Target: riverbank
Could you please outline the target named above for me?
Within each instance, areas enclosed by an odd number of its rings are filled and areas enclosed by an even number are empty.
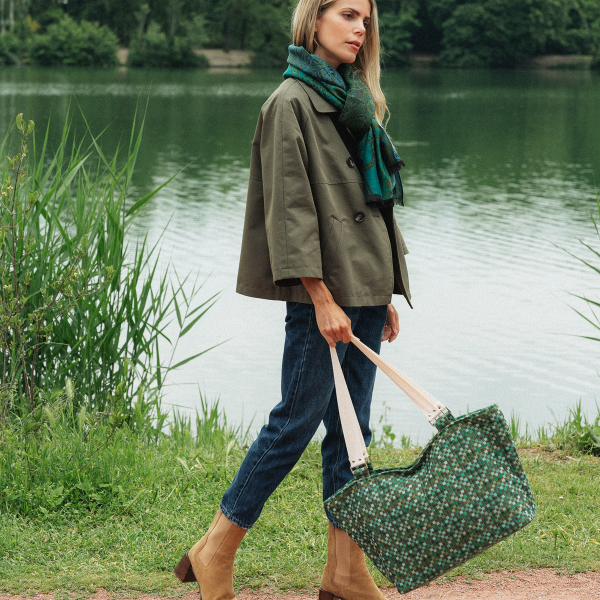
[[[586,70],[590,69],[593,59],[592,55],[543,55],[534,58],[528,62],[520,64],[517,68],[524,69],[570,70]],[[439,55],[431,54],[410,54],[410,64],[413,66],[427,67],[438,66],[439,62]]]
[[[209,524],[219,500],[243,458],[242,449],[174,447],[149,452],[141,447],[139,460],[146,463],[154,486],[139,491],[130,499],[124,499],[120,509],[75,510],[68,506],[26,517],[0,514],[0,592],[26,594],[55,592],[74,594],[79,598],[88,597],[102,588],[114,596],[140,593],[183,597],[194,589],[192,584],[180,584],[173,576],[172,567]],[[600,572],[600,457],[576,456],[533,447],[519,451],[538,504],[538,516],[529,526],[439,580],[446,583],[457,577],[482,581],[477,585],[498,586],[498,577],[526,579],[533,570],[546,569],[566,575]],[[236,589],[285,593],[304,590],[314,594],[326,556],[326,525],[321,502],[319,445],[312,443],[298,464],[269,501],[258,523],[244,540],[236,560]],[[373,449],[373,463],[379,467],[410,463],[416,458],[417,450],[378,449]],[[374,578],[380,587],[389,583],[373,568]],[[538,573],[530,582],[538,587],[546,585]],[[113,493],[116,498],[130,491],[117,488]],[[591,575],[584,581],[592,585],[595,576]],[[511,572],[507,577],[489,574]],[[142,482],[131,481],[137,490]]]
[[[208,60],[210,68],[241,68],[250,67],[254,53],[250,51],[238,50],[232,50],[228,52],[221,49],[197,49],[193,51],[197,55],[204,55]],[[117,51],[117,57],[118,61],[121,66],[126,66],[129,54],[129,48],[123,47],[119,47]]]
[[[589,69],[593,59],[593,56],[567,55],[546,55],[537,57],[519,67],[527,69],[557,69],[572,70]],[[210,68],[247,68],[251,66],[254,52],[242,50],[232,50],[228,52],[221,49],[197,49],[193,52],[206,56]],[[411,66],[432,66],[437,65],[440,56],[432,54],[411,54],[410,59]],[[126,66],[129,52],[128,48],[120,47],[117,52],[117,60],[121,66]]]

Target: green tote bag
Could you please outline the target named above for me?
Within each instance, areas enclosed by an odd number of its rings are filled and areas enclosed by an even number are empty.
[[[353,539],[378,568],[402,594],[426,584],[524,527],[535,517],[536,505],[505,420],[497,404],[454,418],[447,408],[353,336],[351,341],[392,379],[419,407],[438,431],[411,466],[376,470],[372,468],[335,349],[331,353],[340,417],[354,479],[325,501],[325,505],[341,528]]]

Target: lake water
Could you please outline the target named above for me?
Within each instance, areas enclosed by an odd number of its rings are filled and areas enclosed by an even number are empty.
[[[600,298],[600,277],[564,252],[587,255],[577,239],[600,247],[589,213],[595,209],[595,186],[600,180],[600,76],[588,72],[415,70],[385,73],[383,85],[392,115],[388,129],[408,167],[403,170],[406,206],[396,209],[396,216],[407,243],[414,311],[397,297],[402,331],[396,343],[383,345],[382,355],[457,413],[498,403],[507,416],[513,411],[535,427],[565,414],[579,399],[591,413],[598,397],[600,344],[576,337],[595,333],[569,306],[587,310],[571,293]],[[180,344],[178,359],[226,340],[223,344],[172,375],[165,401],[192,409],[199,404],[199,389],[211,399],[218,396],[231,422],[262,425],[271,407],[279,401],[279,381],[283,334],[284,304],[236,296],[234,290],[244,213],[251,141],[260,107],[282,80],[279,72],[208,72],[45,70],[0,68],[0,132],[4,133],[19,111],[34,119],[40,132],[51,118],[51,141],[57,141],[69,104],[75,116],[81,106],[95,133],[110,125],[102,140],[107,150],[127,140],[136,106],[147,107],[144,136],[134,179],[133,196],[143,195],[184,167],[183,172],[157,196],[134,235],[146,233],[155,241],[168,223],[162,239],[163,265],[172,262],[181,275],[189,273],[205,281],[201,298],[221,290],[220,300]],[[394,431],[424,442],[432,432],[423,415],[381,374],[373,392],[373,426],[384,416]]]

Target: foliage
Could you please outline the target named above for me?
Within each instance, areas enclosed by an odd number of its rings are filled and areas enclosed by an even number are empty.
[[[596,0],[378,0],[383,57],[387,67],[407,65],[410,51],[442,54],[443,63],[453,66],[513,66],[538,54],[594,54],[600,45],[600,3]],[[9,29],[21,39],[31,38],[33,47],[55,25],[69,17],[78,23],[97,22],[115,32],[120,44],[133,49],[134,64],[160,66],[195,66],[192,50],[205,47],[254,51],[253,66],[283,68],[290,39],[291,14],[297,0],[167,0],[160,2],[137,0],[91,0],[58,4],[53,0],[29,0],[21,4]],[[52,64],[80,64],[80,60],[67,59],[61,53]],[[67,45],[78,45],[71,39]],[[91,64],[88,57],[82,64]],[[8,16],[5,2],[5,21]]]
[[[527,61],[538,54],[550,53],[561,54],[575,54],[590,53],[600,37],[600,5],[595,1],[560,0],[472,0],[465,2],[457,0],[426,0],[427,13],[436,27],[443,31],[441,60],[444,64],[455,66],[510,66]]]
[[[600,456],[600,410],[594,421],[589,422],[587,418],[582,412],[581,401],[575,407],[569,410],[569,417],[563,424],[558,424],[552,437],[553,441],[557,448],[563,449],[577,453]]]
[[[170,39],[166,34],[162,32],[157,24],[152,23],[145,34],[140,38],[134,39],[131,44],[128,61],[131,66],[138,67],[175,68],[208,67],[208,62],[205,56],[195,54],[192,48],[191,38],[176,36]]]
[[[30,44],[29,57],[31,63],[40,66],[61,66],[104,67],[116,65],[117,37],[107,26],[83,21],[78,24],[68,16],[63,16],[59,22],[49,25],[47,33],[33,37]]]
[[[372,427],[372,440],[369,449],[377,448],[378,449],[399,447],[404,450],[407,450],[415,447],[409,436],[403,434],[400,438],[399,443],[395,443],[396,437],[392,430],[392,425],[388,421],[388,415],[391,410],[384,402],[383,412],[376,427]]]
[[[48,130],[41,147],[35,145],[32,159],[23,148],[15,161],[4,163],[2,220],[4,240],[1,250],[3,282],[0,325],[4,375],[0,387],[0,425],[9,413],[14,418],[42,419],[46,399],[69,378],[82,390],[80,398],[88,410],[107,412],[123,420],[131,418],[133,403],[159,396],[167,373],[195,357],[188,357],[174,365],[173,354],[165,361],[159,355],[159,340],[169,341],[165,329],[176,318],[177,334],[172,340],[173,353],[180,338],[189,332],[215,301],[213,297],[193,308],[198,288],[167,270],[159,276],[159,251],[148,247],[144,238],[131,247],[126,240],[127,231],[149,200],[168,182],[132,204],[127,197],[144,127],[133,124],[126,157],[122,163],[118,152],[109,160],[103,153],[98,139],[88,131],[89,139],[72,139],[68,117],[53,157],[47,157]],[[18,185],[7,185],[8,166],[19,168]],[[0,149],[6,155],[10,139]]]
[[[84,294],[89,293],[88,286],[96,274],[81,269],[81,263],[87,249],[88,239],[85,234],[79,241],[79,245],[65,262],[63,269],[50,275],[43,287],[32,285],[32,278],[40,279],[39,272],[44,266],[43,256],[44,249],[40,246],[39,225],[39,211],[34,210],[40,193],[36,192],[23,193],[23,188],[26,181],[27,138],[34,130],[34,121],[25,122],[20,113],[15,121],[22,136],[20,148],[16,156],[7,159],[7,167],[14,175],[7,172],[0,186],[0,279],[2,286],[0,293],[0,349],[2,356],[0,399],[0,422],[4,423],[12,395],[17,388],[22,388],[31,412],[35,409],[40,367],[45,370],[49,366],[44,364],[44,348],[55,324],[59,319],[67,319],[74,305]],[[105,281],[99,284],[107,284],[112,274],[108,270]]]
[[[290,0],[278,3],[279,5],[267,6],[261,11],[255,10],[247,14],[247,20],[242,23],[241,35],[240,40],[243,44],[242,48],[255,52],[252,63],[255,68],[285,68],[288,51],[288,47],[291,43],[290,35],[291,11]],[[227,47],[235,49],[234,27],[228,27],[224,41]]]
[[[406,66],[409,61],[409,54],[413,46],[412,39],[420,25],[416,17],[419,3],[414,0],[384,0],[378,3],[378,10],[380,22],[380,36],[383,61],[386,66]]]
[[[540,43],[535,38],[530,12],[530,4],[517,0],[486,0],[482,2],[470,2],[458,5],[447,20],[443,24],[443,50],[440,58],[442,63],[459,67],[509,67],[533,58],[540,50]]]
[[[555,422],[548,425],[540,427],[533,433],[527,424],[523,431],[520,418],[513,413],[510,420],[511,435],[519,447],[537,446],[550,451],[561,451],[578,455],[587,455],[600,456],[600,408],[597,406],[597,416],[590,422],[582,409],[580,400],[575,406],[569,409],[568,416],[562,422],[555,418]]]
[[[19,65],[21,58],[21,44],[18,38],[12,32],[8,32],[0,35],[0,66],[9,65]]]
[[[596,70],[600,69],[600,48],[599,48],[594,55],[593,58],[590,68]]]

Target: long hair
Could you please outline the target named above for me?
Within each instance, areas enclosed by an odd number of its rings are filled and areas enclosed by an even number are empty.
[[[360,75],[370,91],[375,103],[375,117],[382,125],[389,117],[389,111],[380,84],[380,45],[377,6],[374,0],[369,0],[371,7],[371,18],[369,23],[366,27],[364,41],[360,48],[353,66]],[[334,4],[336,0],[299,0],[292,17],[292,43],[296,46],[303,46],[311,55],[315,51],[317,44],[315,37],[315,30],[317,17]]]

